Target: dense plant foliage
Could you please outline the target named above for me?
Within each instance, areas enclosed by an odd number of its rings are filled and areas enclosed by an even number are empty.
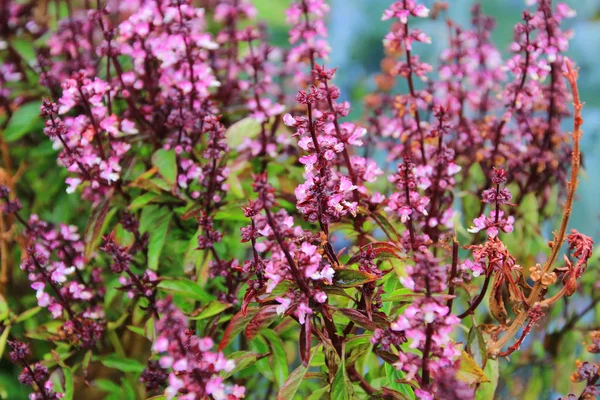
[[[334,84],[335,67],[329,66],[326,19],[330,7],[322,0],[292,1],[284,17],[289,27],[289,47],[270,46],[269,32],[250,0],[141,0],[97,2],[69,0],[52,2],[0,2],[1,204],[0,349],[3,359],[4,398],[58,399],[173,399],[368,399],[492,399],[521,364],[553,361],[569,341],[586,342],[590,353],[600,352],[600,331],[569,336],[599,300],[586,294],[594,290],[595,270],[586,271],[593,249],[592,239],[568,227],[580,169],[581,108],[576,69],[564,55],[572,32],[562,30],[560,22],[575,15],[565,4],[531,0],[515,28],[510,58],[504,59],[490,38],[495,22],[475,5],[470,27],[446,20],[448,44],[435,68],[419,59],[418,51],[431,39],[414,25],[421,19],[444,19],[448,3],[434,3],[430,9],[414,0],[392,1],[381,19],[392,21],[383,42],[386,55],[373,92],[364,97],[365,115],[350,118],[351,107]],[[547,385],[575,392],[564,399],[593,398],[598,392],[598,363],[572,360],[560,366],[560,383]],[[572,387],[562,375],[566,369],[575,370]],[[584,307],[568,307],[571,296]],[[563,125],[573,119],[572,132]]]

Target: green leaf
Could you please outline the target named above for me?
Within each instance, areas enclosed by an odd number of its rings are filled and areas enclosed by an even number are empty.
[[[139,209],[155,200],[161,196],[158,194],[150,192],[148,192],[136,198],[132,201],[128,207],[129,211],[134,211]]]
[[[255,118],[247,117],[235,123],[228,128],[225,134],[227,144],[230,148],[234,149],[243,143],[244,138],[249,138],[251,139],[257,137],[261,130],[261,125]]]
[[[377,280],[376,276],[368,273],[356,270],[348,269],[344,269],[336,270],[333,281],[335,285],[346,288],[355,287],[363,285],[363,284]]]
[[[109,321],[107,324],[107,329],[110,330],[114,330],[119,328],[125,321],[129,316],[129,312],[125,312],[115,321]]]
[[[286,352],[284,348],[283,342],[279,336],[274,331],[265,329],[260,332],[261,336],[263,336],[267,342],[271,351],[270,360],[270,365],[274,376],[279,388],[283,386],[289,374],[288,366],[286,356]]]
[[[386,378],[388,382],[388,386],[392,389],[400,393],[404,396],[409,399],[416,399],[413,388],[408,384],[397,382],[404,378],[404,373],[388,363],[384,363],[384,367]]]
[[[3,137],[6,142],[13,142],[19,139],[31,131],[36,124],[42,126],[41,118],[39,117],[41,101],[32,101],[34,102],[27,103],[23,105],[14,112],[6,128],[3,133]]]
[[[106,367],[119,370],[123,372],[140,373],[145,369],[145,366],[138,361],[133,359],[123,358],[115,354],[111,354],[100,358],[100,362]]]
[[[9,309],[8,304],[5,299],[3,295],[0,294],[0,322],[4,321],[9,315]]]
[[[105,392],[112,393],[110,394],[120,395],[122,391],[120,386],[117,384],[107,379],[97,379],[95,380],[94,381],[94,386]]]
[[[136,400],[137,397],[135,391],[131,382],[130,379],[121,378],[121,384],[123,391],[124,395],[123,399],[134,400]],[[133,383],[137,383],[134,380]]]
[[[65,400],[73,400],[74,390],[73,374],[71,369],[69,368],[63,367],[62,369],[64,376],[65,383],[64,384],[64,395],[62,399]]]
[[[0,360],[4,352],[11,327],[12,326],[8,325],[4,329],[1,335],[0,336]]]
[[[353,384],[349,379],[347,375],[345,359],[346,358],[342,357],[338,366],[338,369],[331,384],[330,395],[330,400],[351,400],[353,397]]]
[[[237,372],[242,370],[253,364],[257,361],[261,354],[249,351],[239,351],[229,354],[226,358],[235,362],[235,366],[234,369],[228,372],[224,371],[220,372],[224,380],[228,378]]]
[[[201,320],[209,318],[214,316],[218,314],[231,307],[231,304],[223,303],[219,301],[212,301],[205,307],[196,315],[190,317],[189,319],[194,320]]]
[[[306,400],[320,400],[328,398],[328,394],[330,389],[330,385],[324,387],[317,390],[313,391],[310,395]]]
[[[198,237],[203,234],[203,229],[199,226],[196,232],[190,239],[184,252],[182,265],[184,271],[198,271],[201,265],[203,257],[202,256],[204,252],[198,251]]]
[[[35,62],[36,56],[36,50],[34,49],[33,42],[24,38],[15,38],[10,42],[15,51],[26,61],[31,65]],[[38,108],[38,114],[39,112],[39,106]]]
[[[176,181],[177,169],[176,158],[174,150],[158,149],[152,156],[152,164],[158,168],[158,171],[165,181],[169,183],[172,186],[174,186]]]
[[[470,354],[480,367],[484,368],[486,364],[487,360],[487,351],[484,338],[479,329],[477,325],[473,325],[469,331],[467,340],[466,351]]]
[[[308,367],[314,356],[319,350],[320,346],[316,346],[309,357],[308,366],[301,364],[291,373],[285,383],[281,387],[279,392],[277,396],[277,400],[286,400],[293,399],[300,386],[304,381],[304,379],[308,370]]]
[[[143,208],[142,215],[140,219],[140,233],[149,233],[148,250],[148,267],[152,270],[158,270],[159,261],[166,239],[172,215],[168,208],[164,207],[151,206]]]
[[[15,323],[20,323],[25,321],[31,318],[37,314],[42,310],[42,307],[37,306],[28,310],[27,310],[22,313],[16,318]]]
[[[191,299],[205,303],[207,303],[214,299],[214,297],[206,292],[197,284],[193,282],[186,278],[177,278],[175,279],[165,279],[160,282],[158,286],[161,289],[169,292],[176,293],[183,295]]]
[[[93,355],[92,350],[88,350],[85,354],[83,359],[82,362],[82,368],[84,372],[87,371],[88,367]]]
[[[490,382],[481,383],[478,387],[476,391],[475,400],[487,400],[496,398],[494,395],[498,384],[499,374],[499,361],[496,359],[491,359],[487,361],[486,366],[484,370],[485,374],[490,380]]]
[[[139,327],[131,325],[129,325],[128,324],[127,329],[143,337],[145,337],[146,336],[144,328]]]

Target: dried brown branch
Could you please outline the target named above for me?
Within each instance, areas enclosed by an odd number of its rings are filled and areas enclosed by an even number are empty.
[[[576,191],[578,184],[578,177],[580,166],[580,142],[583,132],[581,128],[584,119],[580,116],[583,105],[580,100],[579,92],[577,83],[578,75],[578,68],[573,68],[571,62],[566,58],[566,64],[567,70],[564,74],[571,87],[573,97],[574,113],[574,126],[572,134],[573,146],[573,150],[571,160],[571,175],[570,180],[567,184],[567,197],[565,202],[563,214],[558,232],[551,243],[551,252],[543,266],[543,272],[547,273],[552,271],[559,252],[566,236],[566,232],[571,213]],[[511,339],[515,337],[527,318],[529,308],[539,303],[543,306],[547,306],[556,301],[556,296],[551,297],[552,301],[543,302],[543,286],[540,279],[534,286],[527,300],[527,304],[520,312],[517,317],[507,329],[501,338],[496,341],[492,342],[488,345],[488,354],[493,357],[498,356],[503,347],[508,344]],[[558,292],[564,294],[564,290]]]

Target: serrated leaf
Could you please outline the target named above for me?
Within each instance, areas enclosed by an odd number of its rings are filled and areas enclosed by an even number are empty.
[[[203,252],[198,250],[198,237],[204,233],[202,227],[198,227],[196,232],[190,239],[184,252],[182,265],[184,271],[189,272],[195,271],[196,273],[202,262],[203,256],[202,258]]]
[[[0,295],[0,322],[4,321],[8,316],[9,314],[9,308],[5,298],[1,293]]]
[[[413,388],[408,384],[400,382],[404,377],[404,373],[388,363],[384,363],[384,367],[386,378],[388,382],[388,386],[395,391],[405,398],[413,400],[416,398],[414,392]]]
[[[36,57],[36,51],[31,40],[28,40],[24,38],[18,37],[11,40],[11,44],[13,48],[19,55],[24,60],[30,65],[34,64]],[[39,113],[39,106],[38,108],[38,115]]]
[[[92,350],[88,350],[85,354],[83,359],[82,362],[82,367],[84,374],[88,373],[86,372],[88,368],[88,367],[93,355]]]
[[[95,379],[94,382],[94,386],[105,392],[107,392],[113,394],[120,395],[121,393],[121,387],[117,384],[107,379]]]
[[[346,264],[347,265],[351,265],[359,261],[363,252],[370,248],[375,256],[375,258],[383,259],[388,258],[401,259],[405,257],[401,249],[400,249],[395,245],[391,243],[385,242],[374,242],[364,246],[352,256]]]
[[[330,393],[330,400],[351,400],[353,397],[353,385],[349,378],[347,374],[346,368],[345,357],[342,357],[338,366],[338,369],[331,384]],[[344,353],[342,351],[342,356]]]
[[[158,270],[159,261],[167,236],[172,215],[168,208],[164,207],[151,206],[143,208],[142,215],[140,219],[140,233],[149,233],[148,248],[148,267],[152,270]]]
[[[329,385],[324,387],[317,390],[313,391],[310,395],[306,400],[321,400],[329,398],[328,394],[330,387]]]
[[[261,308],[248,323],[245,329],[245,336],[250,340],[254,338],[260,329],[266,327],[278,317],[277,312],[277,305],[268,305]]]
[[[127,329],[143,337],[145,337],[145,332],[144,328],[139,327],[131,325],[129,325],[128,324]]]
[[[130,211],[134,211],[139,209],[145,206],[146,205],[151,203],[158,198],[162,197],[158,194],[150,192],[148,192],[136,198],[129,204],[128,208]]]

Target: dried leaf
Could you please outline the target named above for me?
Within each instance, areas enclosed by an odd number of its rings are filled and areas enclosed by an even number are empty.
[[[486,382],[490,382],[490,379],[486,376],[484,372],[479,366],[467,352],[463,350],[461,354],[460,361],[460,366],[457,372],[457,378],[462,381],[470,385],[475,384]]]

